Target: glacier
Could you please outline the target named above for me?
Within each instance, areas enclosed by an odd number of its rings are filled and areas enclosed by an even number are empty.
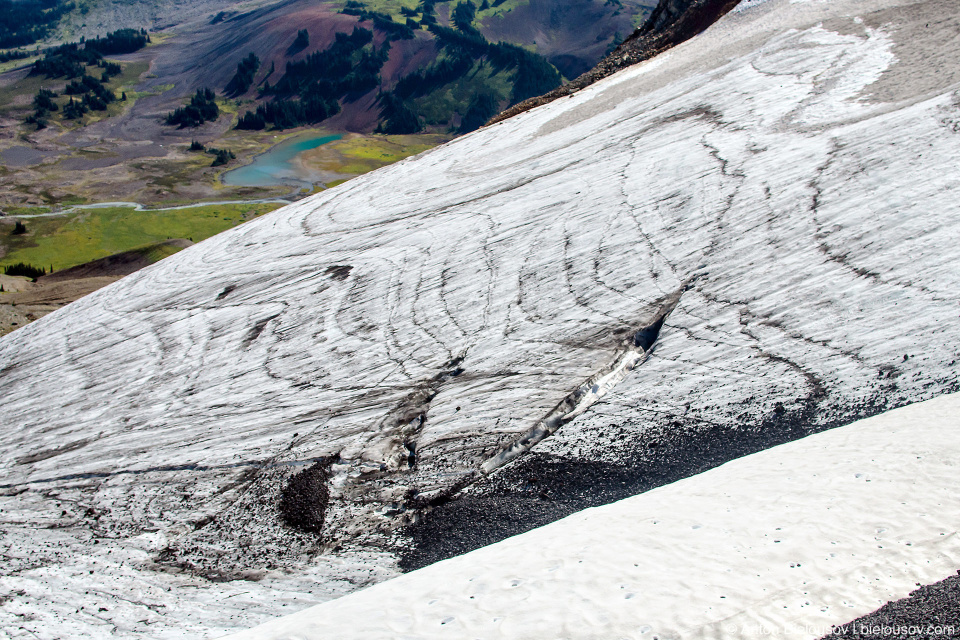
[[[44,637],[212,637],[339,596],[558,518],[697,473],[742,455],[957,389],[960,207],[960,22],[946,0],[767,0],[730,13],[697,38],[574,94],[264,216],[181,252],[0,339],[0,629]],[[316,533],[286,526],[279,508],[295,476],[317,489]],[[636,337],[662,320],[654,344]]]

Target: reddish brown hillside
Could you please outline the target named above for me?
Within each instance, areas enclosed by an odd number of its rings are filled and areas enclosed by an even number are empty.
[[[537,52],[545,57],[558,68],[565,77],[572,79],[591,69],[608,51],[613,39],[617,43],[634,31],[633,14],[649,12],[656,4],[656,0],[632,0],[627,2],[634,10],[626,11],[617,4],[595,0],[572,0],[562,3],[551,0],[531,0],[528,4],[522,5],[505,14],[486,19],[481,30],[491,42],[504,41],[535,46]]]
[[[544,95],[529,99],[511,107],[492,119],[489,124],[498,122],[561,97],[572,94],[589,85],[620,70],[649,59],[704,31],[726,13],[738,4],[741,0],[661,0],[647,21],[609,55],[599,62],[594,68],[580,76],[575,80]]]

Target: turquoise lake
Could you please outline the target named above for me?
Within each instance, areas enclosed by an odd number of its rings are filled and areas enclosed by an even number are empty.
[[[266,152],[255,157],[251,164],[224,173],[221,179],[224,184],[234,186],[270,186],[287,185],[311,188],[315,182],[293,160],[302,152],[314,149],[328,143],[341,139],[342,135],[335,135],[296,137],[280,143]]]

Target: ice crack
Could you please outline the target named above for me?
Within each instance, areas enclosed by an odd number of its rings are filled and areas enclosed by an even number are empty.
[[[528,451],[544,439],[557,431],[561,426],[574,420],[585,412],[595,403],[607,394],[647,359],[657,340],[666,318],[678,304],[681,294],[689,286],[688,281],[676,292],[667,298],[661,306],[650,323],[637,330],[624,348],[618,354],[612,363],[581,384],[567,396],[543,418],[511,444],[481,464],[482,473],[489,474]]]

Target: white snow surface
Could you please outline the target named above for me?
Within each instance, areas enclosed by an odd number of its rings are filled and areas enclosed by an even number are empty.
[[[214,637],[397,575],[397,554],[411,544],[403,527],[423,516],[416,502],[481,478],[481,465],[517,442],[586,382],[623,363],[634,333],[671,308],[656,347],[636,368],[614,376],[585,410],[491,478],[540,455],[571,464],[630,465],[653,444],[717,433],[737,437],[795,436],[957,389],[960,271],[960,21],[948,0],[835,0],[825,3],[772,0],[729,15],[694,40],[565,98],[290,206],[203,242],[0,339],[0,633],[15,637]],[[277,505],[286,480],[324,456],[339,456],[329,470],[330,501],[321,538],[282,526]]]
[[[543,527],[235,635],[230,640],[302,640],[330,638],[661,638],[816,638],[916,588],[955,575],[960,564],[960,498],[955,490],[960,454],[960,393],[905,407],[732,461],[702,474],[605,506],[588,509]]]

